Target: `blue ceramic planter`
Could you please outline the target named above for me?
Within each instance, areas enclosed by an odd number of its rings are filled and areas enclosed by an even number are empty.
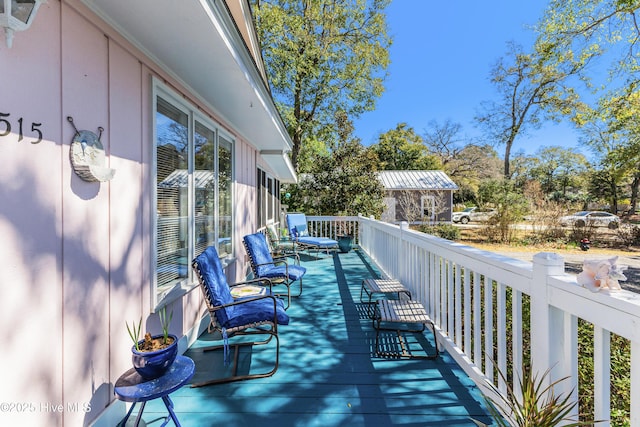
[[[342,236],[338,236],[338,245],[341,252],[342,253],[346,253],[350,251],[351,249],[352,244],[353,240],[353,237],[349,235],[340,235]]]
[[[154,379],[162,376],[174,361],[177,355],[178,345],[178,338],[174,335],[168,335],[173,339],[173,343],[168,347],[158,350],[149,352],[137,351],[134,345],[132,348],[132,359],[133,365],[139,375],[148,380]],[[162,338],[164,335],[155,335],[151,339]],[[144,342],[140,340],[139,344]]]

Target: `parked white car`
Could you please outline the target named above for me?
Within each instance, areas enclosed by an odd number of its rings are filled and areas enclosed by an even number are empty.
[[[614,229],[619,227],[620,223],[620,219],[618,216],[608,212],[600,211],[580,211],[571,215],[560,217],[560,224],[563,226],[572,226],[576,227],[593,226],[605,226]]]
[[[480,209],[477,207],[472,207],[462,210],[464,211],[452,212],[452,221],[455,223],[459,223],[466,224],[471,221],[486,221],[492,216],[496,214],[496,209]]]

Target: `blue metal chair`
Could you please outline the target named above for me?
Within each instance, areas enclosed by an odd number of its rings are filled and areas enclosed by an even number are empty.
[[[255,378],[261,378],[273,375],[277,370],[279,362],[279,340],[277,326],[289,324],[289,317],[285,311],[283,301],[270,293],[234,299],[216,250],[213,246],[209,246],[205,251],[193,260],[192,266],[198,278],[200,285],[210,317],[209,332],[216,330],[220,332],[224,340],[224,344],[202,349],[206,351],[224,349],[226,355],[230,347],[228,343],[230,338],[252,335],[267,337],[261,340],[242,340],[232,345],[234,349],[234,363],[232,376],[196,383],[191,386],[196,387],[208,385]],[[238,355],[241,347],[268,344],[274,337],[276,341],[275,364],[272,370],[262,373],[238,375]],[[238,283],[231,286],[251,283],[264,282],[268,283],[268,279],[257,279],[252,281]]]
[[[266,226],[264,233],[267,239],[271,254],[276,257],[284,256],[289,255],[293,256],[297,265],[300,265],[300,259],[299,254],[295,253],[293,240],[289,239],[283,239],[279,237],[278,233],[274,224],[270,224]]]
[[[338,249],[338,241],[324,237],[317,237],[311,236],[308,229],[306,215],[303,213],[288,213],[286,216],[287,227],[290,235],[294,243],[294,248],[298,247],[302,250],[307,250],[326,251]]]
[[[265,235],[261,233],[256,233],[244,236],[243,241],[244,246],[248,255],[252,271],[255,277],[261,279],[266,278],[270,280],[273,286],[282,285],[286,286],[287,290],[287,302],[286,309],[291,305],[291,286],[295,281],[299,282],[299,292],[295,296],[300,296],[303,288],[302,279],[306,272],[306,268],[298,265],[289,265],[286,256],[273,258],[270,251]]]

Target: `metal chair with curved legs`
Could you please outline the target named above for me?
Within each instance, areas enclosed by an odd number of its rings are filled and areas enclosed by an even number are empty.
[[[287,302],[286,309],[290,306],[292,296],[301,296],[303,287],[302,280],[306,272],[306,268],[298,265],[289,265],[286,256],[273,258],[270,251],[265,235],[261,233],[256,233],[244,236],[243,243],[247,253],[254,276],[259,279],[265,278],[269,280],[273,286],[284,285],[287,289]],[[294,295],[291,294],[291,286],[296,280],[299,284],[299,292]]]
[[[232,295],[231,288],[236,285],[244,285],[248,283],[269,282],[267,278],[229,285],[215,248],[211,246],[193,260],[192,265],[198,279],[210,317],[209,333],[217,329],[222,335],[225,344],[204,348],[203,351],[225,349],[225,355],[232,346],[234,350],[234,357],[233,374],[229,377],[214,379],[191,384],[195,387],[270,376],[277,372],[279,361],[279,348],[278,325],[288,325],[289,317],[285,312],[282,300],[267,291],[262,295],[247,296],[235,299]],[[252,374],[238,374],[238,362],[240,347],[269,344],[274,338],[276,343],[275,362],[274,366],[270,371]],[[229,344],[229,340],[245,336],[262,336],[264,339],[248,340],[242,337],[233,344]]]

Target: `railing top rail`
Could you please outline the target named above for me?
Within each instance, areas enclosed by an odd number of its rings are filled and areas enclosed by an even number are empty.
[[[358,216],[340,216],[320,215],[306,215],[307,220],[310,221],[333,221],[337,220],[342,221],[358,221],[360,217]]]
[[[640,294],[625,290],[610,292],[605,291],[593,292],[579,285],[574,276],[568,275],[564,276],[554,276],[548,277],[548,295],[550,304],[564,311],[610,331],[618,335],[634,341],[640,341],[640,331],[638,327],[640,323]]]
[[[446,259],[458,265],[496,280],[507,283],[511,286],[525,293],[529,293],[532,280],[533,263],[513,258],[448,240],[409,229],[402,229],[398,226],[367,220],[369,225],[396,236],[402,235],[403,241],[437,254],[441,258]]]

